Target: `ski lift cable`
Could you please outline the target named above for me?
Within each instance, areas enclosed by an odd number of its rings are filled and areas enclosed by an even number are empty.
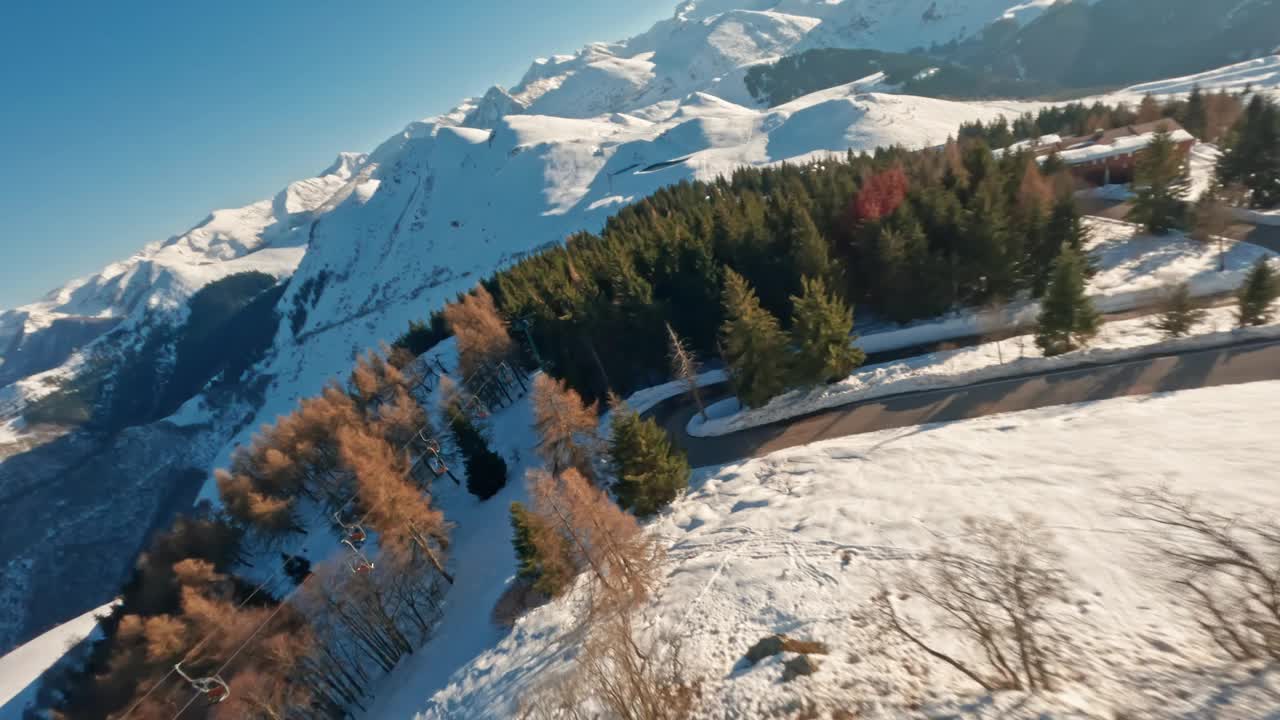
[[[197,691],[188,701],[187,703],[183,705],[173,717],[173,720],[176,720],[204,693]]]
[[[399,453],[403,453],[417,439],[424,437],[420,434],[430,426],[427,424],[414,433],[414,436],[404,443],[400,449]],[[345,502],[335,512],[335,516],[344,510],[359,496],[358,490],[351,494]],[[375,505],[375,506],[369,509],[360,519],[356,524],[362,524],[369,515],[382,501]],[[430,441],[435,441],[432,437]]]
[[[215,635],[217,629],[208,631],[198,642],[182,655],[181,659],[149,690],[121,716],[119,720],[126,720],[143,702],[172,676],[180,664],[185,661]],[[282,569],[277,569],[237,605],[236,610],[240,610],[264,588],[278,577]]]
[[[230,665],[257,637],[262,631],[280,612],[290,601],[294,596],[298,594],[315,575],[309,576],[293,590],[280,600],[278,604],[273,610],[217,669],[211,676],[220,678],[222,674]],[[180,715],[203,693],[197,692],[187,704],[175,715],[173,720],[177,720]],[[357,555],[363,557],[363,553],[356,550]]]
[[[225,670],[279,613],[289,602],[291,598],[299,592],[315,574],[309,576],[293,590],[282,599],[273,610],[236,649],[228,658],[210,677],[220,677]],[[177,720],[192,703],[204,693],[198,691],[187,704],[175,714],[173,720]]]
[[[278,604],[272,611],[216,670],[210,677],[221,679],[221,675],[230,665],[257,637],[262,631],[280,612],[291,600],[294,596],[300,592],[315,575],[309,576],[293,590],[280,600]],[[197,691],[187,703],[173,716],[173,720],[177,720],[204,692]],[[176,664],[173,669],[166,676],[166,680],[177,668]],[[363,553],[357,550],[356,554],[363,558]],[[156,689],[154,686],[148,695]],[[222,682],[225,688],[225,681]],[[138,704],[142,703],[141,699]]]
[[[277,606],[268,616],[237,648],[225,662],[211,676],[220,677],[222,673],[274,618],[293,596],[299,592],[314,575],[310,575],[292,591],[282,598]],[[277,569],[271,576],[254,590],[236,609],[240,609],[268,583],[275,579],[281,569]],[[133,710],[176,671],[176,666],[137,703],[129,711]],[[383,498],[366,512],[357,525],[361,525],[368,516],[387,499]],[[203,693],[198,692],[179,711],[174,717],[175,720]],[[190,651],[184,655],[184,659],[206,642],[214,634],[210,632]],[[343,541],[366,563],[372,568],[372,565],[362,553],[347,541]],[[425,426],[401,447],[401,452],[408,448],[427,426]],[[358,492],[353,494],[339,509],[339,513],[358,496]]]

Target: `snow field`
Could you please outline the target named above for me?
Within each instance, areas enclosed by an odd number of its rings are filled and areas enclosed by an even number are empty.
[[[1058,407],[842,438],[696,472],[689,492],[648,527],[667,548],[666,584],[641,614],[644,638],[670,634],[682,638],[688,678],[701,681],[701,718],[792,717],[810,701],[826,712],[843,708],[860,717],[1052,718],[1183,717],[1254,718],[1275,710],[1273,670],[1223,664],[1160,584],[1160,569],[1147,561],[1145,528],[1119,516],[1122,490],[1166,485],[1178,493],[1195,493],[1216,510],[1274,517],[1280,503],[1275,484],[1277,452],[1267,429],[1280,420],[1280,382],[1267,382]],[[1057,692],[1037,696],[1008,692],[984,697],[979,686],[883,632],[867,602],[882,579],[890,580],[935,544],[964,532],[963,517],[975,515],[1011,519],[1021,512],[1040,516],[1053,534],[1071,580],[1068,601],[1054,605],[1052,620],[1071,641],[1069,678]],[[511,717],[516,703],[573,656],[574,596],[531,611],[506,637],[456,672],[440,690],[434,674],[399,704],[381,705],[371,717],[413,717],[421,720]],[[825,642],[831,647],[814,676],[781,683],[781,656],[747,667],[739,661],[749,646],[771,632]],[[932,634],[939,619],[908,599],[898,609]],[[965,652],[942,635],[930,635],[955,653]]]
[[[109,603],[54,628],[38,637],[0,657],[0,720],[21,720],[24,711],[34,703],[38,677],[65,655],[69,649],[96,633],[100,617],[108,614],[114,603]]]

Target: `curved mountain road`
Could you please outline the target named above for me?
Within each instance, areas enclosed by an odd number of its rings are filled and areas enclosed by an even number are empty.
[[[920,391],[857,402],[722,436],[701,438],[688,435],[685,428],[696,410],[684,395],[664,401],[649,412],[678,444],[687,451],[692,467],[718,465],[837,437],[929,423],[953,421],[1051,406],[1186,389],[1280,379],[1280,340],[1256,340],[1220,347],[1164,354],[987,381],[961,387]],[[726,385],[709,387],[708,402],[728,394]]]

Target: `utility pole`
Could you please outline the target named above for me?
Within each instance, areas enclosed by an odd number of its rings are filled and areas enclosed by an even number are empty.
[[[519,318],[512,321],[512,325],[521,330],[524,334],[529,347],[539,368],[545,371],[546,365],[538,349],[531,332],[531,324],[527,318]]]

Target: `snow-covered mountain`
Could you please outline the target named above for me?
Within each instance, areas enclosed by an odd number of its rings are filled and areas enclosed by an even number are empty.
[[[315,177],[294,182],[273,197],[236,209],[218,210],[186,233],[149,245],[133,257],[112,264],[92,276],[76,279],[34,303],[0,313],[0,386],[61,364],[75,348],[122,321],[158,320],[160,315],[180,316],[187,300],[200,288],[223,277],[252,270],[288,278],[305,253],[307,242],[306,225],[345,187],[366,162],[366,155],[342,152],[331,166]]]
[[[710,179],[743,164],[775,163],[891,144],[918,146],[940,143],[963,122],[1031,109],[1036,104],[1007,102],[964,103],[867,92],[857,83],[833,88],[766,110],[751,104],[741,82],[744,67],[806,47],[834,45],[900,49],[963,37],[1006,15],[1028,18],[1047,4],[1038,0],[690,0],[648,32],[624,42],[591,44],[574,54],[538,60],[512,89],[493,88],[442,116],[412,123],[368,154],[344,154],[319,176],[293,183],[274,197],[236,210],[218,210],[196,228],[57,290],[39,302],[0,314],[0,460],[0,499],[20,509],[0,548],[0,650],[108,599],[149,529],[198,490],[207,474],[256,428],[349,367],[356,353],[398,334],[491,271],[579,230],[598,230],[612,212],[662,186],[691,178]],[[276,306],[281,321],[262,361],[241,380],[259,390],[242,398],[202,392],[171,417],[102,438],[65,437],[44,455],[19,417],[26,402],[72,383],[90,356],[117,358],[112,344],[139,342],[139,336],[182,323],[188,298],[207,284],[249,269],[292,280]],[[106,547],[88,578],[64,551],[71,547]],[[74,575],[77,592],[62,591]]]

